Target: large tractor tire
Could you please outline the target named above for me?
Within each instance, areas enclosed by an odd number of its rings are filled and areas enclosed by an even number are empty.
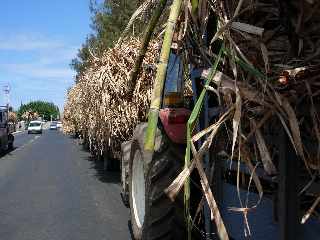
[[[184,215],[183,196],[183,192],[180,193],[175,202],[171,201],[164,192],[164,191],[172,182],[181,171],[184,161],[184,147],[171,143],[166,136],[161,134],[159,129],[156,138],[156,149],[150,162],[143,149],[146,124],[142,124],[137,127],[135,132],[131,147],[131,155],[129,163],[129,197],[132,228],[135,239],[140,240],[151,240],[182,239],[186,239],[186,232]]]

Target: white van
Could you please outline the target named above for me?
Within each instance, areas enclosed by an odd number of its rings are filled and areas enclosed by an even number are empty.
[[[33,133],[38,133],[42,134],[42,122],[40,121],[31,121],[28,126],[28,134]]]

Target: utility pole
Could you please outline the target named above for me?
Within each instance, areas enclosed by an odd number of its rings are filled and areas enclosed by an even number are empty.
[[[7,119],[9,118],[9,114],[10,98],[10,88],[9,84],[5,85],[4,84],[3,89],[5,98],[5,102],[7,109],[6,108],[7,112]]]
[[[10,88],[9,83],[8,85],[4,85],[3,88],[5,98],[5,102],[9,109],[10,101]]]

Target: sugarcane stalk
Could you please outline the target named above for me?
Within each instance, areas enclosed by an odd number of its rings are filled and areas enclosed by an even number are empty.
[[[199,3],[198,0],[191,0],[192,10],[193,14],[194,13],[197,11]]]
[[[144,148],[145,150],[153,153],[154,149],[155,136],[156,132],[159,114],[159,110],[161,105],[162,94],[165,80],[167,68],[170,52],[175,27],[181,8],[182,0],[174,0],[171,7],[169,18],[167,24],[164,38],[161,52],[159,62],[157,67],[157,71],[156,78],[154,84],[149,113],[148,118],[148,125],[145,139],[145,143]]]
[[[164,11],[167,1],[168,0],[160,0],[160,1],[157,5],[156,9],[155,9],[153,14],[144,33],[142,43],[140,47],[138,55],[135,61],[135,64],[130,76],[129,85],[129,95],[133,96],[133,94],[141,67],[143,61],[150,41],[155,28],[163,11]]]

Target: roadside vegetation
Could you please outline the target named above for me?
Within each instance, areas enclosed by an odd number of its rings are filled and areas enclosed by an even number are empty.
[[[103,56],[104,52],[108,49],[114,47],[118,39],[127,25],[130,18],[134,11],[138,8],[141,1],[143,0],[110,0],[99,3],[94,0],[90,0],[91,24],[92,33],[88,34],[88,35],[82,46],[78,51],[77,56],[71,61],[71,66],[76,72],[78,77],[82,74],[90,67],[94,66],[94,60]],[[141,23],[137,22],[131,32],[138,34],[141,32]]]
[[[57,106],[53,103],[48,102],[44,101],[33,101],[26,104],[21,105],[17,112],[17,115],[18,119],[23,120],[29,121],[32,120],[37,119],[40,117],[44,119],[45,120],[57,119],[60,114],[58,106]]]

